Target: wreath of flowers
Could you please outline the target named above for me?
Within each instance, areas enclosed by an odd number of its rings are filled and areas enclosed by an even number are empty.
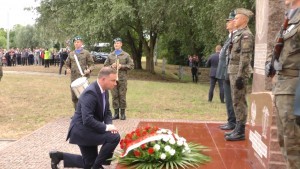
[[[116,152],[115,158],[119,163],[127,166],[132,168],[141,169],[159,169],[166,168],[164,169],[183,168],[187,168],[196,167],[211,160],[209,157],[202,154],[201,153],[202,150],[206,149],[205,147],[197,144],[191,143],[187,143],[186,139],[171,131],[167,129],[162,129],[154,126],[154,127],[147,126],[147,127],[138,128],[125,136],[120,142],[121,150]]]

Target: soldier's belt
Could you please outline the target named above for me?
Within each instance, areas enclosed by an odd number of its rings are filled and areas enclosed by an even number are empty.
[[[297,70],[291,69],[285,69],[278,71],[278,75],[290,76],[297,77],[299,76],[300,70],[296,69]]]

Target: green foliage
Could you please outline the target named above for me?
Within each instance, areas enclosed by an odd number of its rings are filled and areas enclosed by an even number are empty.
[[[41,5],[35,9],[41,16],[37,19],[38,35],[44,39],[49,39],[53,43],[59,42],[63,44],[67,40],[76,35],[80,35],[84,37],[85,44],[88,48],[95,43],[100,42],[109,42],[116,37],[122,37],[124,40],[124,50],[131,51],[134,59],[140,60],[143,52],[147,59],[146,69],[149,70],[153,69],[152,59],[153,61],[154,48],[156,44],[156,38],[159,38],[160,47],[158,49],[159,54],[168,57],[170,63],[179,64],[183,61],[181,57],[194,54],[207,58],[213,52],[216,45],[223,43],[228,33],[225,29],[225,20],[231,10],[242,7],[250,9],[255,13],[255,0],[233,0],[229,1],[221,0],[197,0],[167,1],[155,0],[148,1],[140,0],[104,0],[100,1],[94,0],[41,0]],[[250,23],[250,27],[254,34],[254,18]],[[179,43],[171,47],[169,46],[175,41]]]

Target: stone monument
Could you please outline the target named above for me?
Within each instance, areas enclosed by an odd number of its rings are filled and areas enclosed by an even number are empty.
[[[284,0],[256,0],[256,16],[255,14],[256,22],[255,49],[254,64],[254,68],[252,88],[252,93],[250,96],[250,111],[249,115],[250,119],[249,126],[249,145],[248,157],[252,168],[267,169],[286,169],[285,161],[281,153],[277,139],[276,114],[273,103],[273,96],[271,92],[272,83],[272,79],[265,76],[265,62],[268,56],[272,51],[276,35],[283,23],[285,10]]]

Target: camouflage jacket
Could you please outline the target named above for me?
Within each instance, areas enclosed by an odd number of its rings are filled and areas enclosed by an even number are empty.
[[[133,69],[134,63],[133,65],[133,60],[131,58],[129,54],[123,51],[122,52],[120,55],[116,56],[114,52],[110,53],[104,64],[104,66],[111,66],[114,62],[115,64],[117,57],[119,60],[119,64],[121,64],[121,68],[119,70],[118,75],[118,79],[121,80],[127,80],[127,70],[129,70]]]
[[[82,70],[83,73],[85,71],[83,70],[89,69],[92,71],[94,68],[94,62],[92,57],[88,51],[83,49],[80,53],[76,55],[78,59],[80,66]],[[73,81],[80,77],[81,77],[81,75],[78,67],[75,60],[74,56],[75,52],[73,51],[71,52],[70,52],[66,60],[66,62],[65,66],[67,69],[71,69],[71,81]],[[87,76],[89,76],[88,74]]]
[[[293,16],[290,20],[289,20],[287,29],[283,36],[284,40],[284,45],[280,55],[279,60],[280,65],[282,65],[282,70],[278,70],[277,73],[277,80],[274,87],[273,88],[273,94],[295,94],[297,85],[297,81],[299,80],[300,58],[300,11],[299,7]]]
[[[231,52],[230,59],[228,67],[228,74],[237,74],[238,77],[244,77],[249,78],[251,74],[253,71],[251,66],[251,62],[254,52],[254,37],[249,28],[245,27],[244,29],[241,29],[236,32],[234,36],[232,49]]]

